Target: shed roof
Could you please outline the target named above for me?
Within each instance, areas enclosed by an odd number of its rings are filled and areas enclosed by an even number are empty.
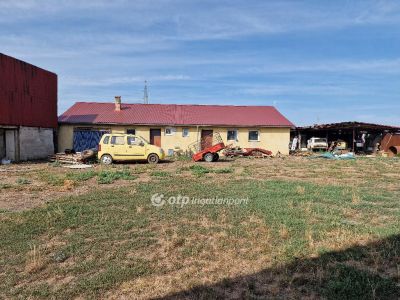
[[[121,111],[115,111],[115,103],[77,102],[58,118],[60,123],[77,124],[127,124],[150,125],[193,125],[198,126],[202,125],[223,126],[251,127],[255,126],[264,127],[294,127],[294,125],[286,118],[273,106],[239,106],[217,105],[188,105],[166,104],[122,104]]]
[[[350,129],[373,130],[400,130],[400,127],[395,126],[378,124],[361,122],[354,121],[350,121],[348,122],[331,123],[327,124],[315,124],[311,126],[297,127],[297,129],[302,130],[327,130]]]

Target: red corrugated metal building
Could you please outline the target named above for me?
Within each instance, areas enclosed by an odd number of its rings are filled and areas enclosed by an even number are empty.
[[[0,53],[0,125],[29,126],[34,127],[53,128],[57,128],[57,76],[56,74],[11,57]]]
[[[43,158],[54,152],[54,133],[58,125],[57,116],[57,75],[53,73],[1,53],[0,54],[0,161],[4,159],[13,161]]]

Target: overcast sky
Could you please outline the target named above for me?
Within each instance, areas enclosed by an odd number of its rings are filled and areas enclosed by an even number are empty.
[[[59,113],[63,112],[76,101],[113,101],[114,95],[121,95],[123,102],[142,102],[144,81],[149,80],[149,97],[151,103],[180,103],[240,105],[274,105],[296,125],[352,120],[400,125],[400,1],[237,1],[233,0],[203,1],[140,1],[70,1],[0,0],[0,52],[13,56],[57,73],[59,81]]]

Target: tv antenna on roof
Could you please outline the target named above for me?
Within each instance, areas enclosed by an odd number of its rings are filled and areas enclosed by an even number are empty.
[[[144,104],[148,104],[148,93],[147,80],[145,80],[144,92],[144,96],[143,98]]]

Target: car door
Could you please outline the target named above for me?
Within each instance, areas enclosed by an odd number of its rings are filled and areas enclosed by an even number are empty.
[[[140,159],[144,158],[146,153],[146,149],[145,145],[141,139],[135,136],[128,136],[127,139],[127,152],[126,154],[129,159]]]
[[[113,158],[117,160],[121,160],[126,159],[127,149],[127,143],[126,136],[120,135],[113,135],[111,136],[110,149],[111,149],[110,153],[113,157]]]

